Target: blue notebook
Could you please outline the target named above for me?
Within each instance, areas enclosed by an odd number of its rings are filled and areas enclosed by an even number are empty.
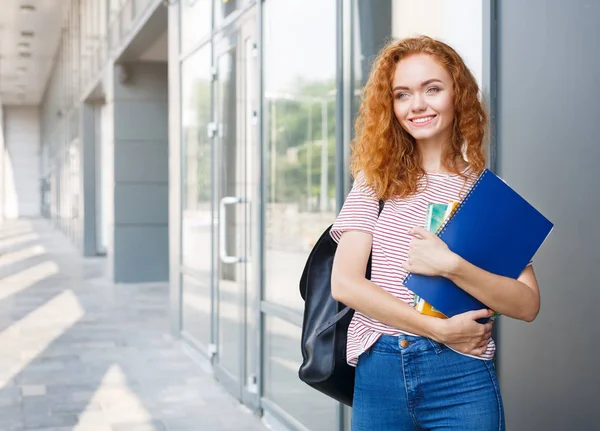
[[[438,231],[438,236],[447,244],[450,249],[469,262],[492,273],[517,279],[554,227],[554,225],[495,174],[486,169],[476,181],[454,213]],[[409,273],[402,284],[423,298],[448,317],[464,312],[488,307],[461,289],[451,281],[443,277],[433,277]]]

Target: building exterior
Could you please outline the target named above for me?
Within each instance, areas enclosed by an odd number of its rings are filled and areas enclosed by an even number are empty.
[[[261,416],[275,429],[312,430],[349,429],[350,412],[297,380],[303,302],[297,284],[311,245],[335,218],[352,183],[347,167],[354,119],[375,52],[388,40],[420,33],[443,39],[459,50],[478,80],[490,112],[490,166],[554,222],[557,228],[534,261],[542,289],[542,313],[533,325],[501,319],[498,330],[499,344],[498,364],[509,430],[593,429],[600,384],[594,358],[600,351],[592,318],[599,299],[597,267],[600,236],[597,161],[600,156],[597,76],[600,64],[594,56],[600,3],[582,0],[455,0],[301,0],[69,0],[52,12],[57,25],[53,55],[36,100],[35,92],[13,97],[11,81],[1,82],[25,60],[7,54],[5,38],[0,46],[2,217],[44,216],[70,237],[86,256],[105,256],[112,277],[117,283],[168,281],[171,297],[172,333],[183,340],[184,348],[206,366],[233,396]]]

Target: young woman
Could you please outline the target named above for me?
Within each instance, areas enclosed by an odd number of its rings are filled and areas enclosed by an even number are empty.
[[[487,121],[476,81],[458,54],[448,45],[427,37],[417,37],[390,43],[379,54],[364,92],[353,145],[352,171],[355,176],[354,185],[331,231],[332,237],[339,242],[332,273],[332,291],[334,298],[356,310],[348,332],[348,363],[357,367],[352,422],[353,431],[430,430],[490,431],[505,429],[503,406],[493,363],[495,345],[491,337],[492,323],[480,324],[476,320],[491,316],[491,310],[484,309],[442,319],[421,314],[413,306],[414,294],[401,284],[407,272],[449,278],[460,287],[502,315],[530,322],[537,316],[540,301],[538,285],[532,267],[528,266],[517,280],[495,275],[472,265],[449,250],[443,241],[423,228],[428,204],[460,200],[485,167],[484,134]],[[363,276],[372,250],[372,281]],[[386,203],[378,216],[380,198]]]

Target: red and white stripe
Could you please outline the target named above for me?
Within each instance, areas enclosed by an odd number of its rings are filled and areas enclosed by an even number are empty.
[[[358,175],[350,192],[330,232],[333,239],[338,242],[344,231],[362,231],[373,234],[371,281],[400,299],[412,305],[414,298],[414,293],[401,284],[407,273],[402,266],[408,255],[408,250],[412,237],[408,232],[413,226],[425,226],[427,208],[429,203],[441,203],[446,204],[451,200],[460,201],[477,178],[476,174],[468,167],[464,172],[468,176],[467,180],[460,175],[428,174],[419,183],[419,192],[415,195],[405,199],[393,198],[386,201],[382,212],[378,218],[379,203],[373,188],[368,185],[362,175]],[[369,317],[357,311],[354,315],[348,330],[347,359],[350,365],[356,366],[359,356],[373,345],[382,334],[397,335],[402,334],[415,335],[390,326]],[[495,342],[491,339],[485,354],[476,358],[485,360],[493,358],[495,351]]]

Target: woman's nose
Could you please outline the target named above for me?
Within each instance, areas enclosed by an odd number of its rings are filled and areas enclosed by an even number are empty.
[[[426,105],[423,97],[419,95],[415,95],[412,99],[411,109],[416,112],[420,112],[426,109]]]

